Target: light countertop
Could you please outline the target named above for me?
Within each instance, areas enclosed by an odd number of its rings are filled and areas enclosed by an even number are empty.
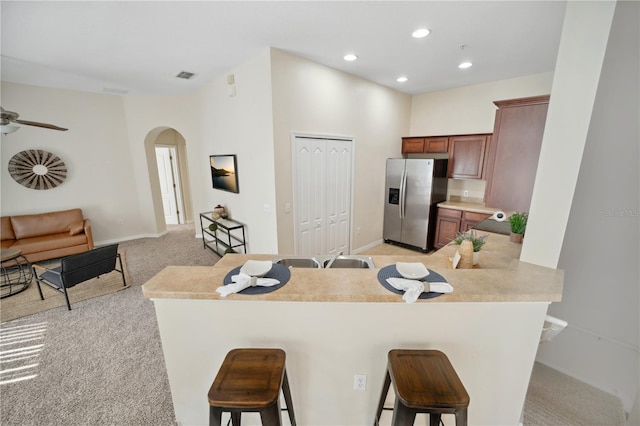
[[[499,211],[499,209],[487,207],[484,204],[465,201],[453,201],[451,200],[438,203],[438,207],[472,212],[479,213],[487,214],[491,215],[497,211]]]
[[[509,236],[489,233],[489,238],[480,253],[479,268],[463,270],[447,270],[447,258],[455,253],[456,246],[450,244],[430,255],[419,254],[406,256],[373,255],[376,269],[322,269],[292,268],[289,282],[274,292],[256,295],[232,294],[223,299],[215,290],[223,284],[223,279],[230,270],[245,263],[249,259],[270,260],[276,255],[268,254],[227,254],[213,266],[168,266],[142,286],[146,298],[159,299],[260,300],[310,302],[391,302],[404,303],[400,295],[390,292],[379,283],[377,276],[380,268],[399,262],[421,262],[430,269],[442,275],[454,287],[454,292],[431,299],[419,299],[417,303],[480,302],[557,302],[561,300],[563,284],[563,271],[535,265],[519,261],[521,245],[509,242]]]

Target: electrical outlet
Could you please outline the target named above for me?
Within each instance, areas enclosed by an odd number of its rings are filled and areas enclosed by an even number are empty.
[[[354,377],[354,390],[365,390],[366,388],[367,375],[363,374],[356,374]]]
[[[464,190],[466,191],[463,191],[463,196],[467,197],[469,195],[469,191],[468,190]]]

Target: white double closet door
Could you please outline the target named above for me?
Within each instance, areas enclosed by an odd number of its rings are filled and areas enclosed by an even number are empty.
[[[351,203],[352,193],[352,162],[353,140],[303,136],[293,136],[295,239],[296,255],[319,255],[334,254],[340,251],[347,255],[350,250]]]

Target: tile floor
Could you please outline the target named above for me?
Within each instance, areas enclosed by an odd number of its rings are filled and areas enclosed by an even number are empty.
[[[403,247],[385,243],[379,245],[358,254],[365,255],[411,255],[413,256],[422,254],[427,255],[417,250],[411,250]]]

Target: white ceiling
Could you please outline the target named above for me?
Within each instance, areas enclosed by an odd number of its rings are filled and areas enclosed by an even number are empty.
[[[554,69],[566,3],[562,1],[409,1],[299,1],[287,2],[265,1],[148,1],[136,2],[114,1],[99,2],[81,1],[2,1],[0,5],[1,21],[1,76],[4,81],[101,93],[125,92],[132,95],[163,95],[188,93],[227,73],[235,67],[270,46],[410,94],[421,93],[550,71]],[[432,34],[424,40],[413,39],[410,32],[419,27],[432,29]],[[174,78],[181,71],[193,72],[197,75],[189,81]],[[360,56],[356,62],[346,62],[341,58],[350,51]],[[465,60],[473,61],[473,67],[461,71],[456,65]],[[395,81],[400,74],[410,79],[402,84]]]

